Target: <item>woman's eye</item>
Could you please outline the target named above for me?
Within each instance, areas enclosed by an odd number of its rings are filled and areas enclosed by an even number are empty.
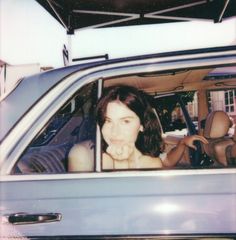
[[[105,123],[111,123],[111,120],[109,119],[105,119]]]
[[[130,123],[130,120],[126,119],[122,121],[124,122],[123,123],[127,124]]]

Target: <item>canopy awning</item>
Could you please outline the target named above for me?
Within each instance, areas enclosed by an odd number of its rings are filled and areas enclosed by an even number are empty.
[[[223,19],[236,16],[236,7],[235,0],[35,0],[41,5],[55,18],[63,25],[69,34],[73,34],[75,30],[87,28],[112,27],[148,24],[154,24],[172,22],[197,20],[212,21],[216,23],[221,22]]]

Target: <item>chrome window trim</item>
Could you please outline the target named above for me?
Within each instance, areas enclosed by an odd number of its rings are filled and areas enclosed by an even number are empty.
[[[56,180],[87,179],[95,179],[116,178],[139,177],[161,177],[165,178],[177,176],[189,176],[212,175],[219,175],[232,174],[236,174],[236,168],[223,168],[221,169],[172,169],[164,170],[166,169],[154,170],[144,170],[122,171],[104,172],[96,173],[98,172],[86,173],[76,173],[54,174],[42,174],[20,175],[11,175],[1,176],[0,181],[1,182],[27,181],[35,181]]]

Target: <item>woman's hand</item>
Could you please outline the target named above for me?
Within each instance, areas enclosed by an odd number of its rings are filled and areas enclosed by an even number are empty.
[[[134,144],[127,144],[123,145],[113,144],[111,146],[110,144],[106,150],[106,151],[113,159],[120,160],[125,160],[129,158],[132,153],[133,153],[135,148]]]
[[[208,140],[204,137],[199,135],[193,135],[189,136],[185,136],[180,142],[180,144],[184,144],[184,145],[194,149],[197,150],[196,146],[194,145],[194,141],[199,141],[203,143],[204,144],[208,144]]]

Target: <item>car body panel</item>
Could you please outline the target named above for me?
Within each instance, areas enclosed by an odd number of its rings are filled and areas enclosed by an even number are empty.
[[[186,172],[185,170],[167,171],[138,172],[114,173],[106,173],[81,175],[74,175],[71,180],[68,176],[61,180],[59,174],[56,179],[44,176],[45,180],[23,180],[24,176],[18,177],[18,181],[5,181],[1,183],[1,188],[4,193],[1,202],[3,216],[19,212],[34,213],[62,213],[61,221],[50,223],[45,223],[22,225],[18,225],[17,229],[24,235],[28,236],[41,235],[51,236],[55,235],[59,236],[66,235],[76,236],[103,235],[127,235],[144,234],[161,235],[210,234],[214,235],[221,234],[236,234],[236,195],[235,191],[236,171],[219,169],[214,171],[200,170]],[[31,176],[32,179],[37,176]],[[24,188],[21,187],[24,182]]]

